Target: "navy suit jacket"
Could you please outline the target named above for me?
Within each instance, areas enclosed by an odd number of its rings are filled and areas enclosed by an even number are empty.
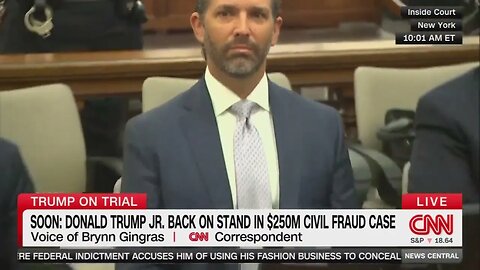
[[[479,172],[480,146],[479,142],[480,118],[479,114],[480,106],[479,90],[480,86],[480,69],[478,67],[434,89],[421,98],[417,106],[416,119],[416,136],[411,159],[408,192],[451,192],[462,193],[464,203],[480,203],[480,176]]]
[[[25,167],[17,147],[13,144],[0,138],[0,264],[3,269],[16,269],[20,266],[16,263],[17,243],[17,196],[21,193],[29,193],[34,192],[33,184]]]
[[[126,128],[124,163],[124,171],[122,183],[122,192],[134,192],[147,193],[147,208],[176,209],[233,209],[233,204],[215,116],[205,81],[201,79],[189,90],[176,97],[164,105],[140,115],[130,120]],[[341,118],[334,109],[304,98],[269,81],[269,97],[277,147],[279,167],[280,208],[289,209],[359,208],[358,201],[355,195],[353,175],[347,149],[344,143],[344,135]],[[236,265],[182,265],[180,269],[236,269]]]

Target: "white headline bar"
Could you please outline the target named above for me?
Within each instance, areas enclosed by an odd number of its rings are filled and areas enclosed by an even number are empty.
[[[296,247],[462,247],[462,210],[298,210],[53,210],[26,210],[23,214],[22,238],[24,247],[183,247]]]

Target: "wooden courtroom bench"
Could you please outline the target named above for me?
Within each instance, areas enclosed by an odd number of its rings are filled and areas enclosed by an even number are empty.
[[[165,76],[198,78],[204,73],[205,64],[200,52],[200,48],[173,49],[113,52],[65,53],[6,55],[0,55],[0,91],[36,85],[63,82],[71,87],[77,100],[81,101],[90,97],[121,95],[140,97],[142,83],[149,76]],[[296,91],[303,87],[320,86],[328,87],[331,104],[341,110],[349,137],[356,137],[355,110],[353,96],[353,72],[359,66],[398,67],[424,67],[453,64],[478,60],[478,53],[479,44],[478,37],[464,37],[464,44],[459,46],[429,46],[395,45],[393,40],[348,42],[286,44],[273,47],[268,57],[268,72],[285,72]]]

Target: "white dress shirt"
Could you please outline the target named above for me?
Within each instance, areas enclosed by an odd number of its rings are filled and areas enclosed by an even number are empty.
[[[234,156],[234,134],[236,126],[236,116],[228,110],[232,105],[241,100],[235,93],[226,87],[212,75],[207,67],[205,75],[205,80],[212,103],[217,123],[226,168],[230,186],[232,199],[234,208],[237,208],[236,183]],[[278,159],[274,129],[272,116],[269,105],[268,82],[266,74],[264,74],[261,80],[255,88],[247,98],[247,100],[252,101],[259,105],[261,109],[252,114],[250,119],[255,127],[258,131],[262,141],[266,156],[268,169],[270,186],[272,194],[272,208],[277,209],[279,206],[279,176]]]

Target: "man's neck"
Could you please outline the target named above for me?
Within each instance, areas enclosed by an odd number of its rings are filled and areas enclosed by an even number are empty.
[[[208,66],[208,68],[213,77],[216,79],[242,99],[248,97],[262,79],[265,72],[265,66],[259,68],[259,71],[247,77],[243,78],[236,78],[231,76],[212,66]]]

